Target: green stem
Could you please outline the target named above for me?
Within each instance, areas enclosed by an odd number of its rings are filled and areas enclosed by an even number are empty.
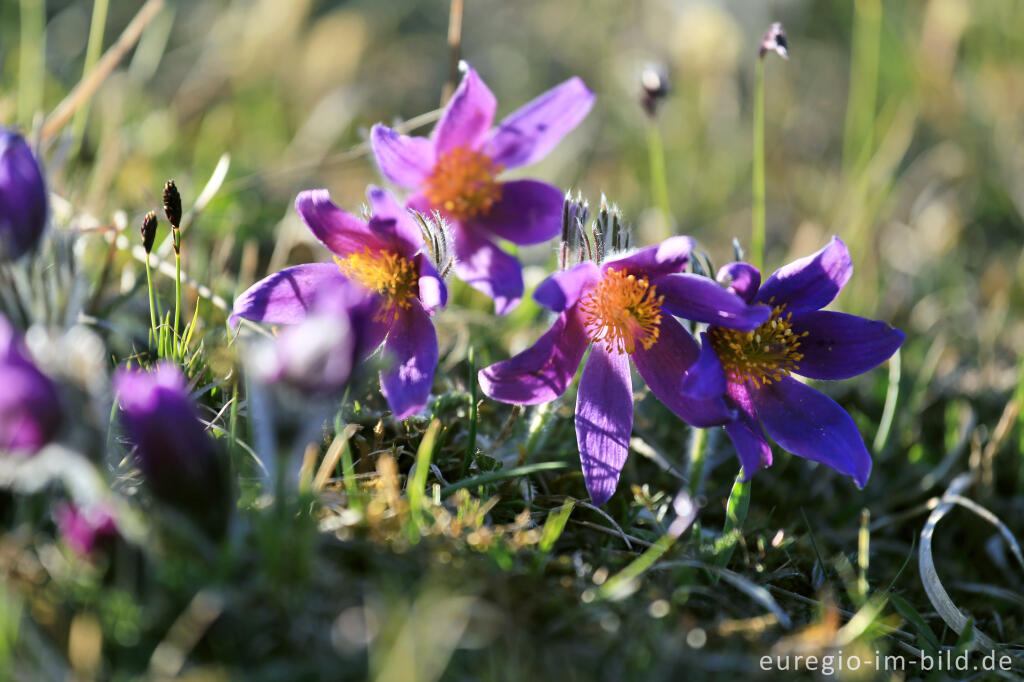
[[[83,79],[93,70],[100,57],[102,47],[109,4],[109,0],[94,0],[93,11],[91,19],[90,30],[83,70]],[[91,99],[86,100],[76,113],[72,123],[72,130],[76,153],[80,146],[82,137],[88,117]]]
[[[765,126],[764,59],[759,59],[756,68],[753,125],[753,165],[752,184],[753,194],[752,217],[752,228],[750,262],[759,269],[763,269],[765,244],[765,159],[764,148]]]
[[[661,211],[664,219],[666,238],[672,234],[672,221],[667,182],[667,177],[663,142],[656,121],[649,120],[647,126],[647,137],[650,167],[650,177],[653,195],[655,202]]]
[[[180,242],[180,230],[175,226],[173,229],[176,272],[175,285],[175,307],[173,333],[174,350],[175,360],[180,360],[182,350],[179,345],[179,337],[180,315],[182,305],[181,286],[181,265]]]
[[[701,484],[706,455],[708,435],[706,429],[695,428],[692,432],[690,444],[689,463],[689,491],[692,497],[698,494]]]
[[[46,27],[45,0],[20,0],[20,22],[21,26],[19,52],[20,68],[18,86],[18,119],[24,123],[29,124],[36,112],[42,108],[45,79]]]
[[[448,485],[441,490],[441,497],[444,498],[461,489],[473,487],[539,472],[562,470],[570,467],[566,462],[543,462],[516,467],[509,469],[489,472]]]
[[[155,293],[153,287],[149,254],[147,252],[145,265],[146,269],[148,296],[149,307],[151,322],[151,327],[154,337],[157,333],[157,322],[155,304]]]
[[[470,389],[469,428],[466,450],[464,457],[461,474],[462,479],[466,477],[475,454],[477,430],[477,381],[475,365],[475,349],[471,345],[468,350],[468,381]]]

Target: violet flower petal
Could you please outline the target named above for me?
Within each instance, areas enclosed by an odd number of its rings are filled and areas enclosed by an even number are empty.
[[[396,419],[404,419],[422,410],[428,401],[438,360],[438,344],[435,330],[429,316],[418,301],[413,301],[408,309],[401,310],[384,343],[384,360],[391,365],[380,373],[381,389]]]
[[[491,208],[487,214],[465,220],[465,227],[475,231],[487,231],[516,244],[523,245],[540,243],[555,237],[560,231],[564,197],[562,190],[549,184],[533,180],[515,180],[501,184],[501,198]]]
[[[708,400],[715,399],[724,395],[727,389],[727,383],[724,369],[705,332],[701,334],[701,346],[697,360],[684,372],[680,388],[682,393],[686,397],[698,400]]]
[[[492,132],[484,149],[494,160],[509,169],[540,160],[566,135],[578,126],[590,111],[594,102],[594,95],[578,77],[574,77],[549,90],[506,117]]]
[[[447,300],[447,288],[442,278],[426,254],[420,253],[414,259],[419,277],[418,281],[419,299],[426,309],[428,313],[432,314],[437,310],[446,306]]]
[[[764,305],[750,305],[737,295],[724,288],[709,278],[689,273],[677,273],[656,278],[652,282],[655,286],[657,295],[664,296],[663,308],[675,315],[692,320],[745,331],[753,330],[770,317],[771,309]]]
[[[564,271],[556,271],[539,284],[533,293],[533,297],[538,303],[554,312],[560,312],[574,306],[586,290],[597,284],[601,276],[599,267],[593,261],[585,261]]]
[[[753,302],[761,283],[761,272],[755,267],[747,263],[739,262],[731,262],[720,268],[717,274],[717,281],[749,303]]]
[[[432,171],[436,160],[433,142],[426,138],[403,135],[385,126],[378,124],[372,128],[370,138],[373,151],[382,174],[390,181],[404,188],[415,188],[422,184]]]
[[[783,377],[779,381],[759,387],[753,395],[758,415],[768,434],[784,449],[798,456],[825,464],[841,473],[852,477],[859,488],[864,486],[871,472],[872,460],[852,418],[832,399],[790,377]]]
[[[367,197],[372,216],[368,225],[371,231],[392,250],[407,258],[412,258],[425,244],[420,226],[406,208],[397,202],[391,193],[379,187],[371,185],[367,189]]]
[[[364,221],[342,210],[331,201],[329,191],[324,189],[302,191],[297,197],[295,203],[296,210],[317,239],[327,248],[344,259],[354,253],[361,253],[367,248],[373,251],[387,249],[390,245],[375,234]]]
[[[833,237],[830,243],[814,254],[789,263],[773,273],[757,292],[756,300],[775,306],[786,303],[785,312],[794,314],[821,309],[833,301],[852,274],[853,266],[847,247],[838,237]]]
[[[633,422],[633,397],[628,355],[608,352],[602,344],[594,344],[580,381],[576,404],[575,423],[583,473],[587,489],[594,505],[603,505],[615,491],[621,471],[627,458]]]
[[[666,274],[681,272],[688,262],[694,243],[690,237],[676,236],[665,240],[657,245],[642,248],[626,255],[611,258],[602,265],[602,272],[612,268],[618,271],[626,271],[639,275],[650,277]]]
[[[683,395],[681,388],[684,376],[692,366],[697,373],[708,366],[695,366],[700,353],[696,343],[677,320],[667,315],[663,315],[657,342],[648,350],[639,345],[631,357],[638,371],[654,395],[667,407],[685,422],[698,427],[706,427],[724,424],[734,418],[734,413],[726,404],[722,396],[710,399],[696,399]],[[704,384],[704,379],[689,378],[689,385]]]
[[[772,453],[771,448],[764,435],[762,426],[745,414],[741,413],[736,420],[725,425],[725,430],[733,444],[743,469],[743,480],[748,481],[759,469],[770,466],[772,462]]]
[[[550,330],[540,337],[534,345],[517,355],[483,369],[477,374],[482,391],[491,398],[509,403],[527,405],[550,402],[563,394],[577,371],[588,344],[588,340],[582,314],[577,308],[571,308],[559,315]]]
[[[229,322],[233,326],[237,325],[239,318],[274,324],[291,324],[299,322],[305,318],[312,306],[320,289],[347,281],[334,263],[312,263],[287,268],[271,275],[251,286],[236,299]]]
[[[884,322],[833,311],[816,311],[792,317],[792,329],[795,334],[808,334],[800,340],[799,352],[804,354],[795,373],[814,379],[837,380],[856,376],[876,367],[892,356],[905,340],[904,333]]]
[[[496,106],[495,97],[473,68],[463,61],[464,77],[453,95],[433,132],[433,139],[437,155],[449,152],[456,147],[478,150],[493,122]]]
[[[515,308],[522,296],[524,287],[520,263],[517,259],[503,251],[491,240],[457,224],[455,228],[455,250],[456,254],[455,271],[458,277],[477,290],[494,299],[496,315],[503,315]]]
[[[38,162],[23,137],[0,127],[0,261],[16,259],[36,246],[46,228],[48,208],[48,196],[45,182]]]

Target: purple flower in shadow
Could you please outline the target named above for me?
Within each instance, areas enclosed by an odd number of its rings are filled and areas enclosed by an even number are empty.
[[[438,359],[438,342],[430,316],[447,303],[447,288],[428,254],[421,229],[411,214],[383,189],[371,186],[367,193],[372,217],[366,223],[333,205],[326,190],[303,191],[295,201],[298,212],[317,239],[335,255],[335,263],[313,263],[284,269],[253,285],[236,300],[231,318],[232,325],[240,318],[275,324],[296,324],[307,320],[322,292],[358,284],[370,297],[364,299],[354,294],[353,305],[348,308],[356,358],[365,358],[382,344],[387,367],[380,374],[382,391],[396,417],[403,419],[423,409],[429,397]],[[283,348],[302,343],[302,337],[290,335]]]
[[[55,385],[33,363],[22,338],[18,335],[5,317],[0,314],[0,395],[0,453],[11,453],[21,455],[33,454],[52,439],[60,428],[64,414]]]
[[[0,128],[0,261],[16,259],[34,247],[41,237],[46,225],[48,204],[46,187],[41,170],[26,141],[16,133]]]
[[[501,171],[539,161],[587,116],[595,98],[579,78],[571,78],[518,109],[492,129],[497,100],[475,71],[463,62],[464,77],[429,138],[405,136],[380,124],[372,128],[371,141],[380,170],[391,182],[414,191],[407,205],[424,213],[438,211],[453,223],[457,276],[495,301],[496,314],[505,314],[517,305],[523,293],[523,281],[519,261],[496,246],[495,238],[521,245],[540,243],[555,237],[559,230],[564,195],[560,189],[536,180],[499,181]]]
[[[148,371],[119,369],[114,376],[113,384],[121,410],[121,421],[130,444],[134,446],[133,455],[149,489],[155,497],[189,514],[205,529],[218,536],[226,525],[229,487],[218,448],[201,423],[187,389],[185,378],[177,367],[169,363],[163,363]]]
[[[654,246],[608,260],[601,265],[589,261],[554,274],[538,286],[533,298],[559,315],[551,329],[530,348],[516,356],[481,370],[478,379],[487,396],[513,404],[535,404],[554,400],[567,389],[588,347],[592,348],[578,387],[575,422],[582,467],[588,492],[596,505],[604,504],[614,492],[628,453],[633,421],[633,398],[630,359],[655,396],[685,422],[700,427],[725,424],[735,416],[724,400],[725,376],[710,351],[700,348],[674,316],[718,324],[728,328],[753,329],[766,320],[770,312],[766,306],[750,305],[712,280],[683,272],[693,244],[688,237],[674,237]]]
[[[111,508],[101,503],[87,508],[64,502],[55,508],[54,515],[60,536],[72,551],[85,558],[90,558],[112,546],[118,534],[116,521]]]
[[[828,465],[840,473],[851,476],[859,487],[864,487],[872,467],[871,458],[852,418],[835,401],[791,377],[791,373],[820,381],[846,379],[868,371],[888,359],[903,343],[906,335],[886,323],[837,312],[820,310],[833,301],[852,274],[853,267],[846,245],[836,237],[819,252],[779,268],[762,286],[760,271],[745,263],[732,263],[720,269],[719,278],[746,301],[767,304],[773,310],[770,319],[748,333],[714,325],[708,329],[704,342],[725,372],[729,402],[737,408],[737,419],[725,426],[739,456],[746,479],[773,462],[768,436],[790,453]]]

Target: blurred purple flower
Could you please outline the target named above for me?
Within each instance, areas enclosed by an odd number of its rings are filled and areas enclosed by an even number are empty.
[[[594,504],[604,504],[613,494],[628,453],[633,420],[633,396],[629,357],[655,396],[685,422],[700,427],[724,424],[735,416],[724,400],[725,376],[709,350],[702,351],[674,316],[745,329],[757,328],[770,315],[767,306],[748,304],[710,279],[683,272],[693,244],[688,237],[673,237],[659,244],[602,263],[585,262],[549,277],[535,290],[534,299],[559,315],[552,328],[527,350],[514,357],[481,370],[478,378],[487,396],[513,404],[533,404],[551,401],[566,391],[589,345],[594,344],[579,383],[575,423],[584,477]]]
[[[85,508],[68,503],[64,503],[55,508],[54,515],[60,535],[66,544],[77,554],[85,558],[89,558],[111,546],[116,538],[118,533],[116,521],[112,511],[108,506],[100,504]]]
[[[436,210],[453,222],[457,277],[495,300],[496,313],[504,314],[516,306],[524,291],[519,261],[496,246],[497,237],[521,245],[545,242],[559,233],[563,199],[563,191],[549,184],[533,180],[498,181],[501,171],[539,161],[587,116],[595,98],[579,78],[571,78],[518,109],[492,129],[497,100],[475,71],[463,62],[464,75],[430,138],[404,136],[382,125],[374,126],[370,139],[382,174],[399,186],[415,190],[407,205],[426,214]]]
[[[17,259],[37,244],[46,226],[47,214],[47,191],[40,168],[27,143],[20,135],[0,127],[0,261]]]
[[[0,416],[0,452],[23,454],[33,454],[53,438],[59,429],[63,418],[63,412],[55,385],[33,363],[23,341],[4,316],[0,315]]]
[[[114,376],[114,386],[121,409],[121,420],[129,441],[134,447],[134,458],[149,488],[157,498],[193,514],[205,529],[217,532],[223,530],[229,491],[219,452],[212,438],[206,433],[187,390],[185,378],[177,367],[169,363],[162,363],[149,371],[119,369]]]
[[[389,364],[380,374],[382,391],[397,418],[403,419],[423,409],[429,397],[438,358],[438,343],[430,315],[447,303],[447,288],[427,253],[423,234],[415,219],[386,190],[370,186],[367,194],[372,216],[367,223],[343,211],[333,204],[326,189],[301,192],[296,201],[297,210],[317,239],[335,254],[335,263],[313,263],[284,269],[253,285],[236,300],[231,320],[233,324],[240,318],[275,324],[296,324],[307,320],[321,292],[354,281],[373,295],[349,309],[356,347],[355,358],[365,358],[383,343],[385,359]],[[281,349],[303,342],[302,336],[289,334]]]
[[[832,302],[852,274],[853,267],[846,245],[835,236],[828,245],[816,253],[780,268],[760,287],[761,272],[747,263],[732,263],[721,268],[718,279],[730,282],[730,288],[747,301],[771,305],[772,316],[755,330],[743,332],[712,325],[704,340],[724,369],[728,384],[727,395],[738,412],[737,420],[725,426],[739,456],[746,479],[773,461],[767,435],[792,454],[823,463],[852,478],[862,488],[869,476],[873,463],[852,418],[830,398],[789,376],[794,373],[811,379],[832,380],[846,379],[868,371],[888,359],[904,343],[905,335],[887,323],[820,309]]]

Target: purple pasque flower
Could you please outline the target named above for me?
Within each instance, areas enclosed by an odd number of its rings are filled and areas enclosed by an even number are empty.
[[[221,453],[201,422],[187,388],[185,377],[175,365],[165,361],[149,371],[120,369],[115,373],[113,384],[121,412],[121,422],[133,451],[134,459],[142,473],[148,487],[155,497],[192,515],[206,529],[218,534],[226,523],[229,486],[225,475]]]
[[[46,226],[47,214],[47,192],[42,173],[36,159],[23,137],[0,126],[0,261],[15,260],[37,244]]]
[[[494,399],[517,404],[534,404],[554,400],[567,389],[588,347],[592,349],[579,383],[575,419],[577,436],[586,487],[594,503],[601,505],[613,495],[627,456],[633,421],[633,397],[629,358],[654,395],[686,423],[700,427],[724,424],[735,416],[724,400],[725,379],[713,356],[700,348],[674,316],[751,330],[766,320],[770,311],[765,305],[751,305],[707,278],[683,272],[693,244],[689,237],[673,237],[659,244],[598,264],[588,261],[549,276],[534,292],[534,299],[559,315],[554,324],[533,346],[518,355],[481,370],[478,378],[485,393]]]
[[[447,303],[447,289],[429,255],[421,228],[411,214],[383,189],[371,186],[367,193],[372,218],[367,222],[345,212],[332,203],[326,189],[301,192],[296,201],[297,211],[318,240],[335,255],[335,263],[309,263],[285,269],[253,285],[236,300],[231,321],[241,318],[275,324],[295,324],[306,320],[320,292],[352,281],[373,294],[364,308],[354,309],[352,321],[357,342],[356,358],[364,358],[382,344],[387,367],[380,374],[382,391],[395,417],[403,419],[423,409],[429,397],[438,358],[438,343],[430,315]]]
[[[86,507],[68,503],[62,503],[54,509],[54,516],[60,536],[72,551],[84,558],[90,558],[98,552],[110,547],[118,535],[116,520],[112,509],[107,505],[101,503]]]
[[[4,316],[0,315],[0,398],[0,453],[9,453],[23,455],[33,454],[54,438],[60,427],[64,414],[56,387],[50,379],[44,375],[32,361],[24,342]]]
[[[504,170],[532,163],[542,158],[587,116],[595,97],[579,78],[571,78],[518,109],[492,129],[497,100],[475,71],[463,61],[464,77],[429,138],[404,136],[382,125],[373,126],[371,141],[380,170],[392,183],[415,191],[407,205],[426,214],[437,210],[453,223],[457,277],[495,300],[496,314],[504,314],[516,306],[524,292],[520,262],[497,246],[494,239],[503,239],[519,245],[540,243],[555,237],[559,230],[564,193],[550,184],[534,180],[499,181],[498,176]]]
[[[820,251],[778,269],[762,286],[760,271],[745,263],[733,263],[721,268],[718,279],[731,282],[730,288],[747,301],[771,305],[771,318],[752,331],[740,331],[711,325],[704,338],[704,346],[712,349],[726,376],[728,401],[737,408],[737,419],[725,426],[739,456],[746,479],[773,462],[768,437],[793,454],[822,463],[854,479],[859,487],[865,486],[873,463],[852,418],[834,400],[791,377],[791,373],[812,379],[829,380],[846,379],[868,371],[888,359],[903,343],[906,335],[886,323],[837,312],[820,310],[833,301],[852,274],[853,266],[845,244],[836,237]]]

